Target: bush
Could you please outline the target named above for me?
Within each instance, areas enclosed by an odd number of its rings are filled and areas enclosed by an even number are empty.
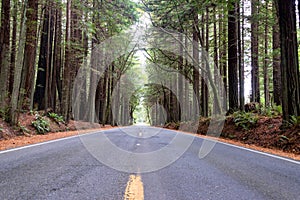
[[[61,116],[55,113],[51,112],[48,113],[49,118],[50,118],[55,121],[55,122],[59,124],[60,123],[65,123],[64,120],[63,116]]]
[[[259,118],[257,117],[259,116],[253,113],[243,112],[239,111],[234,113],[233,114],[233,120],[236,126],[239,127],[243,128],[244,130],[248,130],[256,125]]]
[[[0,132],[3,132],[3,127],[0,126]]]
[[[49,121],[48,121],[39,115],[36,115],[35,119],[36,120],[32,122],[32,126],[36,129],[39,134],[43,134],[50,131],[50,126]]]

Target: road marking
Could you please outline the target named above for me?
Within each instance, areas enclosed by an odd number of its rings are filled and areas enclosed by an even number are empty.
[[[291,159],[279,156],[268,153],[263,152],[256,150],[244,147],[231,144],[223,142],[216,140],[219,138],[213,139],[212,139],[201,137],[201,135],[192,135],[184,132],[178,131],[179,133],[184,134],[191,137],[195,137],[199,138],[203,140],[206,140],[214,142],[228,146],[236,148],[243,150],[249,151],[250,152],[259,154],[270,157],[278,159],[289,162],[300,165],[300,162],[296,160]],[[177,133],[176,131],[168,130],[169,131],[176,133]]]
[[[222,142],[218,141],[217,143],[218,143],[229,146],[244,150],[259,154],[266,156],[267,156],[278,159],[290,162],[296,164],[300,165],[300,162],[295,160],[290,159],[283,157],[275,155],[268,153],[263,152],[251,149],[248,148],[235,145]]]
[[[124,196],[124,200],[144,200],[144,190],[142,180],[140,175],[130,175],[129,180],[128,180]]]

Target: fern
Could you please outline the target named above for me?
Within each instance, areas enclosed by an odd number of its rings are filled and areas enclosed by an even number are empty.
[[[64,123],[64,119],[63,116],[61,116],[55,113],[49,112],[51,113],[48,113],[49,118],[53,119],[55,122],[59,124],[60,123]]]
[[[32,126],[36,129],[39,134],[45,134],[45,133],[50,131],[50,125],[48,121],[39,115],[36,115],[36,117],[35,121],[32,122]]]
[[[257,123],[258,119],[259,119],[257,115],[253,113],[243,112],[238,111],[233,114],[234,122],[237,127],[240,127],[245,130],[249,130],[252,126],[253,128]]]

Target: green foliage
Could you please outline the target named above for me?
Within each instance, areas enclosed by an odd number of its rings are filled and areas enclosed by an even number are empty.
[[[274,117],[281,116],[282,114],[282,107],[280,106],[275,106],[271,107],[267,107],[267,108],[265,107],[260,109],[261,116],[262,115],[269,117]]]
[[[292,127],[300,125],[300,116],[290,116],[290,120],[287,122],[286,123],[288,127]]]
[[[255,126],[259,118],[258,115],[254,114],[255,113],[243,112],[239,111],[234,113],[233,112],[233,117],[235,125],[238,127],[240,127],[245,130],[249,130],[251,128]]]
[[[3,127],[0,126],[0,132],[3,132]]]
[[[60,123],[65,123],[64,120],[63,116],[61,116],[55,113],[51,112],[48,113],[49,118],[50,118],[55,121],[55,122],[59,124]]]
[[[48,121],[44,118],[41,116],[37,114],[35,116],[35,121],[32,122],[32,126],[37,130],[39,134],[43,134],[50,131],[50,126],[49,121]]]

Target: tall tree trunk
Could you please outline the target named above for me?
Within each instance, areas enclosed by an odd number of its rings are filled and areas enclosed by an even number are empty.
[[[227,75],[226,58],[227,45],[226,41],[227,31],[226,27],[227,27],[226,23],[222,20],[219,21],[219,32],[223,34],[219,34],[219,38],[220,42],[219,41],[220,57],[219,59],[220,63],[219,65],[220,69],[220,73],[223,78],[224,91],[223,98],[223,107],[226,111],[227,109]],[[223,14],[224,9],[221,9],[219,16],[220,19],[223,19],[224,17],[224,12]]]
[[[52,54],[53,28],[52,6],[51,8],[50,3],[47,4],[49,5],[46,5],[43,22],[43,30],[42,28],[40,51],[38,65],[38,70],[37,74],[36,85],[33,102],[34,102],[34,107],[38,108],[40,110],[46,109],[48,108],[49,86],[49,81],[50,71],[52,67],[52,61],[51,63]]]
[[[265,28],[264,49],[265,49],[264,52],[265,56],[264,57],[264,71],[263,69],[264,75],[264,89],[265,103],[265,107],[269,107],[270,105],[270,99],[269,82],[268,65],[269,65],[268,48],[269,42],[268,44],[269,37],[268,39],[269,30],[268,25],[269,27],[268,20],[268,9],[269,1],[267,0],[265,0],[265,10],[266,14],[265,19]]]
[[[11,97],[11,110],[10,115],[12,125],[16,125],[18,121],[18,113],[19,113],[17,109],[18,107],[18,100],[20,89],[21,80],[21,76],[23,64],[24,52],[25,44],[26,28],[26,11],[27,1],[24,2],[22,9],[22,13],[21,15],[23,16],[21,21],[19,37],[18,46],[18,50],[17,54],[16,63],[14,70],[14,74],[13,89]]]
[[[16,60],[16,54],[17,50],[16,46],[17,42],[17,22],[18,8],[18,4],[17,0],[15,0],[13,1],[12,18],[12,31],[11,48],[11,57],[10,62],[9,79],[9,83],[8,90],[10,95],[10,97],[13,91],[14,75],[14,71]]]
[[[61,108],[62,107],[62,88],[61,73],[63,61],[62,54],[62,27],[61,29],[62,21],[62,9],[60,4],[57,4],[56,9],[56,14],[55,18],[56,18],[55,26],[54,47],[53,76],[53,82],[54,86],[52,88],[51,94],[53,94],[57,92],[59,102],[59,106],[57,107]],[[55,105],[56,104],[54,101],[54,110],[57,112],[61,113],[61,109],[60,110],[56,110]]]
[[[276,0],[278,6],[279,20],[280,30],[281,52],[281,65],[282,87],[282,98],[283,116],[284,120],[289,120],[290,116],[300,116],[299,77],[299,66],[298,53],[297,34],[296,21],[295,0]]]
[[[258,39],[258,8],[259,0],[251,0],[251,48],[251,65],[252,69],[251,73],[252,77],[251,83],[252,81],[252,92],[251,101],[260,103],[260,90],[259,75],[258,52],[259,48]]]
[[[243,2],[241,6],[238,5],[237,7],[237,11],[238,21],[237,20],[238,26],[237,30],[238,40],[238,59],[239,77],[239,106],[240,110],[244,110],[245,99],[244,96],[244,56],[243,58],[244,50],[244,44],[243,40],[244,36],[244,5]],[[242,7],[242,17],[240,11]],[[242,22],[242,28],[241,25],[241,20]],[[242,30],[242,34],[241,32]]]
[[[198,14],[194,9],[193,14],[193,53],[193,57],[194,61],[193,66],[193,87],[195,99],[193,100],[194,106],[195,115],[192,116],[195,116],[196,114],[196,108],[200,107],[199,106],[198,104],[200,103],[199,100],[200,99],[199,90],[200,89],[199,84],[200,77],[199,70],[199,41],[198,34],[197,30],[200,29],[196,27],[198,27]]]
[[[217,23],[218,23],[216,19],[217,15],[216,7],[214,5],[213,10],[213,26],[214,32],[213,36],[214,40],[214,82],[216,86],[220,87],[220,84],[218,78],[219,70],[219,51],[217,50],[220,50],[218,44],[218,34]],[[217,97],[214,97],[214,105],[213,110],[214,114],[216,114],[220,112],[216,109],[217,101],[218,101]]]
[[[179,36],[180,43],[178,44],[179,46],[179,52],[178,72],[179,70],[178,79],[178,95],[179,101],[181,105],[181,108],[186,110],[188,108],[186,108],[188,104],[185,104],[183,98],[184,100],[184,86],[183,69],[184,56],[183,53],[183,43],[184,45],[183,36],[183,29]],[[185,117],[186,116],[180,116],[182,121],[186,120]]]
[[[27,19],[26,24],[26,39],[24,55],[24,65],[22,70],[21,89],[20,98],[19,96],[20,101],[23,101],[23,94],[24,96],[25,103],[30,104],[25,106],[27,109],[31,109],[30,107],[32,99],[31,98],[33,90],[35,73],[36,47],[37,49],[37,30],[38,8],[38,1],[34,0],[28,0],[28,6],[26,16]]]
[[[281,84],[282,86],[281,78],[280,59],[280,36],[279,27],[278,14],[276,10],[276,5],[274,2],[273,7],[273,13],[275,20],[273,27],[272,39],[273,49],[273,86],[274,90],[273,93],[274,99],[274,103],[277,105],[281,105],[282,103],[282,99]]]
[[[10,67],[10,0],[2,0],[1,9],[1,22],[0,43],[0,83],[1,87],[0,88],[0,106],[6,104],[5,102],[5,98],[7,94],[8,78],[8,74]]]
[[[72,0],[67,0],[66,23],[66,40],[65,38],[66,43],[65,52],[65,59],[63,77],[63,90],[62,95],[63,93],[62,104],[63,105],[62,107],[63,115],[66,121],[69,121],[70,117],[70,109],[69,105],[70,93],[70,78],[71,80],[70,71],[72,66],[71,65],[71,18],[71,6]],[[93,108],[91,112],[95,111],[93,110]]]
[[[228,12],[228,63],[229,93],[229,108],[230,112],[237,110],[239,106],[238,103],[238,75],[237,73],[238,69],[237,65],[238,63],[237,50],[238,52],[237,37],[237,13],[236,11],[237,7],[237,3],[230,3],[229,6],[231,8]]]
[[[201,104],[202,116],[207,117],[208,117],[209,113],[208,103],[209,99],[208,95],[208,88],[207,84],[208,80],[208,73],[202,72],[201,83]],[[206,7],[206,14],[204,18],[204,14],[202,19],[203,21],[203,29],[202,33],[203,37],[201,38],[204,38],[204,31],[205,33],[205,50],[207,54],[208,54],[210,46],[209,43],[209,24],[210,26],[209,17],[209,9],[210,8]],[[208,71],[207,65],[206,61],[208,60],[204,57],[207,56],[204,54],[200,54],[203,56],[202,59],[203,68],[204,68]],[[204,29],[204,25],[205,27],[205,32]]]

